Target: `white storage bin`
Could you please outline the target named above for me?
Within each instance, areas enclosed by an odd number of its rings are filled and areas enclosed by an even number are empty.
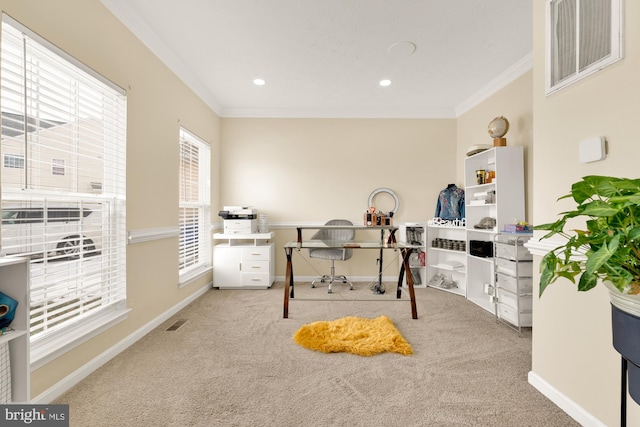
[[[518,322],[518,314],[516,310],[506,305],[502,304],[498,304],[498,317],[503,320],[508,322],[516,326],[525,327],[532,327],[532,313],[530,312],[520,313],[520,322]]]
[[[527,248],[521,245],[510,244],[503,242],[496,242],[496,252],[495,256],[511,260],[531,260],[533,259],[532,255]]]
[[[532,262],[512,261],[507,259],[497,258],[496,261],[497,272],[516,277],[532,277]]]
[[[526,311],[530,312],[532,309],[532,298],[530,295],[526,296],[521,296],[518,298],[517,294],[503,290],[498,288],[497,293],[499,303],[507,305],[515,310],[519,309],[520,312]]]
[[[497,276],[497,283],[499,287],[507,290],[511,292],[518,292],[518,284],[520,293],[531,293],[533,288],[533,278],[518,278],[504,274],[498,273]]]

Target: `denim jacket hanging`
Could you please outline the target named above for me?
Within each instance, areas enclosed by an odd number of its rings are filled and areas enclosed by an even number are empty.
[[[442,190],[439,194],[435,212],[435,216],[445,220],[452,220],[465,218],[465,194],[464,189],[459,188],[454,184],[450,184],[446,189]]]

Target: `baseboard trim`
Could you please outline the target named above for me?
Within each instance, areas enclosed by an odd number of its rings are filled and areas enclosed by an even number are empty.
[[[584,427],[606,427],[606,425],[592,415],[579,405],[560,392],[539,376],[533,372],[531,370],[528,375],[528,382],[535,388]]]
[[[30,403],[37,404],[48,404],[70,389],[96,370],[136,342],[157,327],[208,291],[212,288],[212,282],[208,284],[185,299],[170,309],[154,319],[101,354],[76,370],[39,395],[29,401]]]

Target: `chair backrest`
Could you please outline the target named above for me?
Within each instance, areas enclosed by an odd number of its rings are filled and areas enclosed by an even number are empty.
[[[322,229],[315,233],[310,239],[323,240],[352,241],[355,237],[355,230],[349,229]],[[325,225],[353,225],[352,221],[341,219],[334,219],[325,223]]]

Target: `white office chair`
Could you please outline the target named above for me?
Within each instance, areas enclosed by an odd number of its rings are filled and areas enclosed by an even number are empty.
[[[311,258],[331,260],[331,269],[329,275],[324,275],[316,279],[311,283],[311,287],[315,288],[316,282],[324,283],[329,282],[328,293],[332,293],[332,283],[337,280],[341,280],[344,284],[348,283],[352,291],[354,285],[343,275],[335,276],[335,260],[344,261],[350,259],[353,254],[353,250],[345,248],[309,248],[309,255]],[[355,230],[349,229],[321,229],[310,238],[313,240],[342,241],[346,242],[351,241],[355,238]],[[328,221],[325,225],[353,225],[352,221],[346,220],[336,219]]]

